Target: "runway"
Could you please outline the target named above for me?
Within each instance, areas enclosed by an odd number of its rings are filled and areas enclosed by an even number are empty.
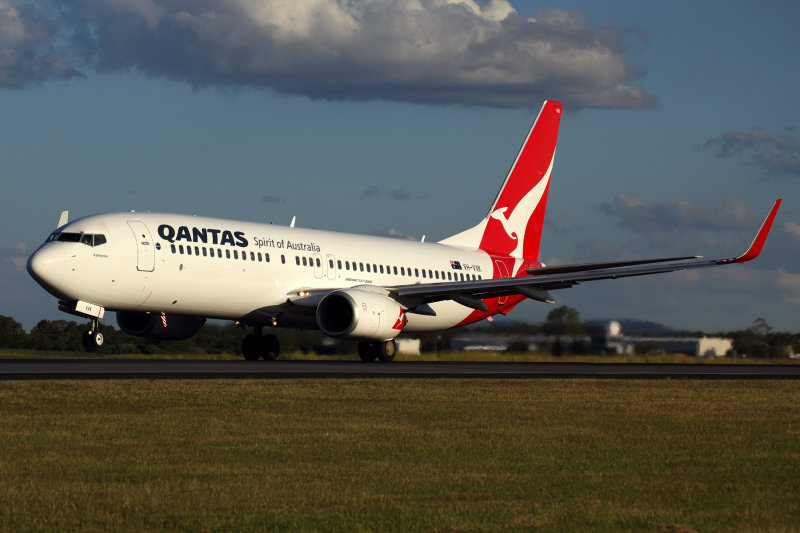
[[[491,362],[395,362],[387,364],[350,361],[244,361],[116,359],[95,360],[77,359],[2,359],[0,363],[0,380],[86,380],[187,379],[349,379],[380,378],[403,379],[582,379],[590,378],[611,379],[800,379],[800,365],[701,364],[547,363]]]

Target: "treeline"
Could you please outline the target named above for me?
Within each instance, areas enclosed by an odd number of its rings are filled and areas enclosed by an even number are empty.
[[[507,321],[468,328],[421,334],[421,351],[428,352],[450,349],[452,337],[470,331],[510,339],[539,334],[559,336],[571,344],[568,351],[572,353],[588,353],[589,348],[579,339],[603,334],[603,327],[583,323],[577,310],[565,306],[552,309],[544,323],[535,324]],[[194,336],[182,341],[152,340],[126,334],[107,324],[99,325],[106,340],[99,353],[118,354],[241,354],[242,339],[249,331],[230,324],[222,326],[215,323],[207,323]],[[0,315],[0,349],[72,352],[87,352],[82,343],[82,334],[87,328],[86,324],[63,320],[42,320],[28,333],[19,322],[10,317]],[[750,328],[738,331],[713,333],[712,336],[731,338],[737,354],[752,357],[786,357],[800,352],[800,334],[777,332],[762,318],[757,318]],[[316,331],[281,330],[277,332],[280,339],[282,352],[315,353],[319,355],[352,354],[356,352],[355,341],[335,341]],[[527,343],[512,342],[508,349],[515,351],[526,351]],[[685,331],[674,334],[680,336],[704,336],[702,331]]]
[[[99,353],[118,354],[240,354],[242,339],[249,331],[230,324],[223,326],[208,322],[192,337],[186,340],[176,341],[153,340],[127,334],[107,324],[100,324],[100,330],[105,338],[104,345],[99,349]],[[0,315],[0,349],[8,349],[67,352],[87,352],[82,343],[82,336],[88,324],[65,320],[42,320],[28,333],[19,322],[10,317]],[[320,332],[300,332],[282,329],[280,336],[283,350],[324,353],[335,353],[339,349],[346,349],[337,345],[330,345]]]

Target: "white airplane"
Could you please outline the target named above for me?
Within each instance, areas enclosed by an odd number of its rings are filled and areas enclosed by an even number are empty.
[[[277,336],[263,333],[263,327],[316,328],[331,337],[358,340],[361,360],[392,361],[396,351],[395,337],[402,332],[420,332],[458,327],[509,311],[526,298],[553,303],[549,290],[569,288],[582,282],[742,263],[758,257],[782,200],[777,200],[747,251],[731,259],[705,260],[692,256],[545,267],[537,258],[563,104],[546,100],[487,215],[475,227],[433,244],[275,225],[181,215],[131,212],[94,215],[69,222],[67,212],[63,212],[57,228],[29,258],[26,267],[33,278],[59,300],[60,310],[92,320],[83,342],[91,349],[104,343],[97,323],[107,310],[116,311],[118,325],[126,333],[153,338],[182,339],[195,334],[207,318],[228,319],[255,329],[242,340],[244,358],[274,360],[280,352]]]

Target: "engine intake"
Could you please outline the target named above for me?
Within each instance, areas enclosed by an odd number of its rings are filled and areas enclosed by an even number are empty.
[[[165,317],[166,326],[159,313],[141,312],[117,312],[117,322],[121,330],[128,334],[155,339],[176,340],[182,340],[192,336],[201,328],[207,319],[193,316],[166,314]]]
[[[318,326],[323,333],[334,338],[340,338],[344,337],[371,340],[389,340],[397,336],[405,326],[406,320],[403,310],[397,302],[383,295],[360,289],[345,289],[335,291],[325,296],[317,306],[316,317]]]

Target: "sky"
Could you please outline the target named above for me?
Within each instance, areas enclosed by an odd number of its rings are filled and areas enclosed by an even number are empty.
[[[539,260],[552,264],[697,254],[709,258],[734,257],[745,249],[776,198],[784,200],[761,258],[745,265],[585,284],[553,293],[558,304],[577,308],[583,319],[636,319],[656,321],[673,328],[714,332],[747,328],[760,316],[776,330],[800,332],[800,97],[800,34],[796,30],[800,4],[789,1],[755,2],[710,0],[701,2],[462,0],[0,0],[0,315],[12,316],[30,330],[40,319],[68,318],[24,270],[26,257],[49,235],[63,209],[73,218],[101,212],[151,210],[288,224],[295,215],[299,226],[436,241],[472,226],[485,215],[544,99],[560,100],[564,106]],[[540,322],[554,307],[529,300],[516,308],[507,319]]]

